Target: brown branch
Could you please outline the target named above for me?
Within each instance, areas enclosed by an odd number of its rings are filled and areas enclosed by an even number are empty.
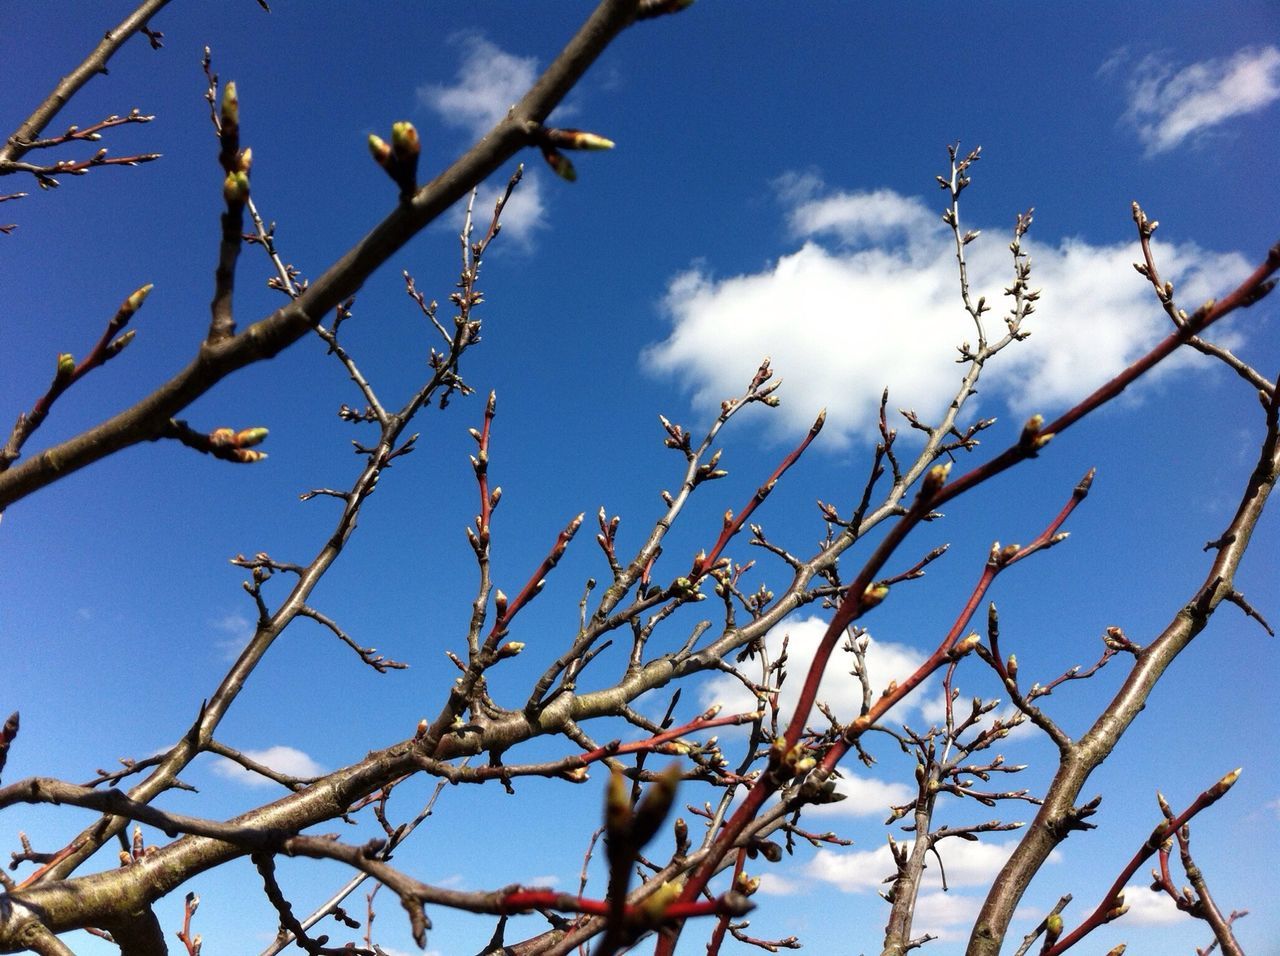
[[[1240,771],[1236,769],[1198,795],[1186,810],[1176,816],[1169,815],[1152,833],[1121,871],[1095,910],[1077,928],[1044,951],[1043,956],[1058,956],[1099,926],[1121,916],[1127,909],[1123,901],[1123,890],[1139,867],[1160,849],[1162,844],[1201,811],[1212,805],[1225,795],[1238,778]]]
[[[309,332],[314,323],[356,292],[365,279],[410,239],[530,142],[530,125],[541,123],[606,47],[634,18],[637,0],[604,0],[515,108],[476,145],[430,183],[419,189],[410,202],[400,203],[385,219],[312,283],[300,297],[231,338],[207,344],[186,368],[132,407],[0,475],[0,510],[64,476],[122,449],[157,436],[176,414],[227,376],[248,365],[271,358]],[[161,0],[153,0],[144,6],[159,8]]]
[[[108,61],[130,37],[144,28],[152,17],[167,4],[170,0],[145,0],[117,26],[107,32],[92,53],[74,69],[63,77],[56,87],[0,147],[0,166],[18,160],[32,148],[31,144],[78,91],[94,76],[105,72]]]

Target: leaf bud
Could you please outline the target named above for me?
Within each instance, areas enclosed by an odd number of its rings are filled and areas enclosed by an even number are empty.
[[[657,890],[640,903],[640,909],[646,918],[656,923],[662,920],[669,905],[677,901],[683,889],[684,880],[664,881]]]
[[[76,364],[74,357],[71,353],[62,353],[58,355],[56,369],[56,379],[66,381],[75,372]]]
[[[153,288],[153,284],[149,283],[134,291],[124,302],[119,311],[122,313],[126,313],[130,316],[140,308]]]
[[[391,146],[375,134],[370,134],[368,138],[368,145],[371,153],[376,162],[385,169],[388,167],[391,160],[392,150]]]
[[[229,206],[242,206],[248,199],[250,192],[249,179],[245,172],[238,170],[228,173],[224,181],[223,188],[224,199]]]
[[[259,444],[268,436],[268,429],[264,427],[253,427],[239,431],[235,435],[235,442],[238,447],[245,448],[254,446]]]
[[[221,102],[221,122],[223,130],[228,131],[239,126],[239,109],[237,88],[235,81],[230,81],[224,87]]]
[[[393,123],[392,130],[392,151],[396,159],[403,163],[416,163],[420,153],[420,142],[418,132],[412,123],[405,121]]]
[[[575,182],[577,178],[576,169],[570,160],[556,149],[548,147],[543,147],[542,154],[546,162],[559,177],[569,182]]]
[[[594,133],[578,129],[550,129],[546,131],[548,140],[552,145],[566,149],[585,150],[606,150],[613,149],[616,145],[614,141]]]
[[[939,492],[945,483],[952,466],[949,461],[932,466],[926,474],[922,487],[921,496],[927,498],[931,498]]]
[[[875,607],[883,601],[889,593],[890,589],[888,585],[880,584],[874,584],[867,587],[863,594],[862,599],[863,609],[869,609]]]
[[[627,783],[621,769],[615,766],[612,770],[606,790],[605,815],[606,832],[612,840],[629,836],[631,828],[632,812]]]

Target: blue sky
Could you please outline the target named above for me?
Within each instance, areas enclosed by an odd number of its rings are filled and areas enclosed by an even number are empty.
[[[1166,333],[1166,317],[1130,263],[1139,257],[1129,202],[1162,221],[1156,255],[1186,308],[1232,287],[1276,239],[1280,19],[1274,4],[864,5],[699,2],[688,12],[626,31],[552,118],[617,140],[614,152],[575,155],[578,183],[556,180],[535,152],[484,267],[485,339],[463,367],[470,384],[499,394],[491,468],[505,495],[494,525],[496,581],[513,593],[573,514],[621,514],[623,544],[639,545],[679,464],[662,446],[659,412],[700,431],[768,354],[783,381],[781,408],[737,420],[723,439],[729,478],[705,490],[667,545],[666,574],[679,574],[825,406],[830,426],[759,514],[771,537],[807,553],[823,530],[813,499],[847,503],[862,490],[880,391],[927,419],[940,413],[959,378],[953,350],[971,331],[960,306],[936,183],[950,142],[984,146],[961,215],[983,235],[971,247],[974,290],[1000,300],[1014,215],[1034,205],[1033,284],[1045,290],[1028,339],[997,357],[969,414],[999,417],[987,446],[1004,447],[1028,414],[1063,410]],[[13,417],[45,390],[58,352],[84,353],[124,294],[154,281],[129,351],[66,394],[29,449],[72,435],[146,393],[184,364],[206,329],[222,197],[199,60],[204,44],[241,93],[243,140],[254,149],[253,192],[287,260],[314,277],[392,208],[395,191],[367,157],[366,136],[411,118],[422,135],[424,173],[434,175],[515,101],[590,9],[586,4],[274,3],[270,16],[246,0],[233,4],[174,3],[157,18],[164,50],[134,39],[54,124],[83,124],[137,107],[156,121],[107,132],[111,153],[162,152],[163,160],[135,169],[96,169],[47,193],[10,176],[0,189],[33,194],[0,207],[3,310],[0,406]],[[24,715],[5,781],[42,773],[79,781],[121,756],[145,757],[179,736],[251,630],[253,610],[227,557],[264,550],[283,561],[309,558],[329,531],[332,508],[296,495],[355,475],[350,428],[332,413],[359,398],[319,341],[309,341],[224,383],[185,413],[197,428],[269,426],[268,461],[237,468],[164,443],[132,448],[9,509],[0,528],[0,705]],[[950,540],[951,554],[869,619],[886,682],[926,654],[949,624],[994,540],[1029,540],[1056,511],[1087,467],[1099,468],[1093,494],[1068,523],[1072,541],[1010,572],[994,595],[1023,672],[1043,680],[1095,659],[1109,624],[1145,644],[1195,590],[1252,465],[1262,423],[1255,396],[1225,369],[1188,354],[1056,443],[1041,459],[949,506],[947,520],[921,529],[901,558]],[[305,620],[277,643],[218,736],[306,772],[336,768],[409,734],[420,717],[438,712],[452,650],[461,650],[476,571],[462,532],[475,506],[467,455],[484,406],[474,397],[422,418],[419,451],[389,471],[314,604],[410,670],[378,676]],[[1157,822],[1156,787],[1179,807],[1229,769],[1245,767],[1239,785],[1193,826],[1196,854],[1222,907],[1252,909],[1238,930],[1247,952],[1272,952],[1280,921],[1268,906],[1280,817],[1270,705],[1277,645],[1229,606],[1170,672],[1127,738],[1086,789],[1105,794],[1098,830],[1071,838],[1030,890],[1017,938],[1065,891],[1079,919]],[[514,800],[495,790],[450,791],[397,863],[425,881],[480,889],[522,880],[574,887],[601,790],[528,781]],[[849,780],[850,798],[819,824],[856,840],[848,850],[801,851],[769,871],[751,929],[761,936],[800,935],[811,953],[877,950],[886,909],[874,893],[887,867],[882,819],[912,771],[886,740],[878,766]],[[445,299],[457,275],[457,218],[429,228],[365,285],[347,331],[350,350],[383,392],[404,396],[422,376],[428,337],[398,275],[408,268],[427,297]],[[10,2],[0,14],[0,117],[11,130],[128,4]],[[563,646],[585,578],[607,570],[584,534],[520,624],[527,652],[495,678],[495,692],[516,696]],[[247,863],[196,882],[207,952],[256,952],[272,935],[273,919]],[[956,954],[1006,840],[951,849],[952,891],[926,894],[916,927],[941,935],[924,953]],[[1188,951],[1211,937],[1144,890],[1129,894],[1134,912],[1084,944],[1098,953],[1125,938],[1132,953]],[[202,792],[172,797],[173,809],[224,817],[276,796],[203,759],[184,776]],[[1272,514],[1259,529],[1239,585],[1265,616],[1280,616],[1275,564],[1280,528]],[[1275,373],[1278,306],[1269,299],[1217,333],[1269,376]],[[1048,699],[1069,730],[1081,730],[1121,680],[1121,663]],[[248,322],[278,306],[265,257],[248,247],[241,258],[236,315]],[[7,846],[21,828],[48,849],[87,814],[10,809],[0,825]],[[474,953],[489,938],[488,922],[435,911],[431,950]],[[281,867],[299,911],[344,881],[337,866]],[[1009,740],[1008,758],[1033,765],[1020,785],[1044,787],[1048,749],[1031,733]],[[399,907],[380,895],[378,938],[389,951],[413,949]],[[959,682],[966,694],[998,692],[975,663]],[[797,648],[821,628],[804,613],[787,624]],[[898,718],[928,723],[936,691]],[[785,570],[760,560],[756,580],[781,587]],[[167,929],[180,925],[180,895],[158,908]],[[987,819],[984,807],[956,807],[953,823]],[[550,742],[528,748],[529,759],[563,752]],[[111,951],[82,935],[76,952]],[[728,692],[705,681],[698,702]]]

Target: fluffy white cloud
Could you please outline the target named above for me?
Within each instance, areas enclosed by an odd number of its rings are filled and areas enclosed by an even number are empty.
[[[535,57],[520,57],[504,51],[478,34],[462,34],[456,39],[463,56],[453,84],[425,84],[416,91],[420,103],[436,112],[449,124],[462,128],[477,138],[488,132],[527,91],[537,77],[538,64]],[[534,170],[527,170],[503,215],[503,234],[527,247],[535,233],[546,225],[546,201],[542,177]],[[475,220],[481,230],[487,225],[495,201],[506,185],[505,175],[497,174],[480,190],[475,205]],[[457,226],[462,223],[462,210],[458,207],[450,220]]]
[[[783,380],[782,405],[769,418],[787,433],[808,429],[820,407],[829,409],[825,444],[841,448],[857,437],[874,435],[880,391],[890,387],[890,408],[914,408],[926,422],[937,418],[953,396],[962,374],[955,347],[976,333],[960,302],[951,234],[923,201],[884,189],[871,192],[826,192],[812,174],[784,177],[778,192],[792,206],[787,219],[802,245],[758,272],[720,278],[697,266],[670,280],[664,303],[673,325],[668,337],[645,351],[648,368],[686,383],[699,409],[716,409],[724,398],[739,394],[766,354]],[[1028,237],[1022,244],[1033,260],[1032,285],[1044,289],[1037,310],[1023,327],[1032,337],[1005,350],[985,368],[982,413],[991,415],[996,398],[1020,416],[1068,407],[1127,365],[1170,330],[1146,282],[1134,272],[1135,244],[1095,245],[1077,237],[1049,245]],[[1179,300],[1192,307],[1247,274],[1248,264],[1240,254],[1216,254],[1187,243],[1157,246],[1161,274],[1176,283]],[[986,325],[991,338],[1003,332],[1001,291],[1011,279],[1011,261],[1000,230],[990,230],[967,248],[972,295],[985,295],[993,308]],[[1194,359],[1178,355],[1162,366],[1162,373]]]
[[[1217,126],[1232,118],[1262,110],[1280,97],[1280,47],[1244,48],[1230,57],[1205,60],[1174,70],[1160,58],[1148,56],[1137,65],[1130,83],[1130,104],[1125,118],[1135,126],[1150,156],[1174,149],[1196,134]]]
[[[805,887],[802,882],[780,875],[773,869],[769,869],[760,874],[761,885],[758,892],[765,895],[786,896],[795,895],[803,891]]]
[[[771,660],[777,660],[786,638],[789,675],[779,694],[779,707],[784,720],[792,714],[807,670],[828,623],[820,617],[807,617],[785,622],[770,631],[764,640]],[[854,660],[851,654],[838,649],[826,670],[819,688],[818,699],[830,705],[838,718],[851,719],[857,715],[862,699],[862,684],[851,672]],[[874,695],[886,688],[891,681],[904,679],[923,663],[925,655],[906,645],[877,641],[871,637],[867,650],[866,665]],[[703,704],[722,703],[730,710],[749,711],[759,706],[753,695],[738,681],[729,675],[719,674],[703,685],[701,692]],[[926,699],[930,682],[925,682],[924,691],[911,696],[893,712],[894,720],[907,720],[917,701]],[[896,792],[891,784],[878,784],[872,781],[860,792],[864,797],[873,792],[891,798]],[[861,786],[851,780],[844,785],[855,788]],[[886,803],[868,812],[880,813]]]
[[[1148,884],[1126,886],[1124,890],[1125,904],[1130,908],[1117,925],[1162,925],[1192,919],[1189,915],[1178,909],[1170,897],[1165,892],[1153,892]]]
[[[325,772],[324,768],[303,751],[285,745],[277,745],[265,749],[242,751],[246,757],[281,773],[297,777],[313,777],[321,775]],[[250,771],[228,759],[219,757],[212,766],[215,773],[229,780],[250,787],[277,786],[272,781]]]
[[[834,884],[847,893],[867,892],[880,888],[885,879],[896,872],[887,844],[875,850],[859,851],[819,849],[808,867],[809,876]],[[1016,845],[1014,840],[969,842],[954,838],[943,841],[939,846],[949,888],[988,885],[1006,861]],[[931,856],[925,871],[922,888],[927,893],[942,890],[942,880],[936,862]],[[1049,862],[1058,862],[1060,856],[1056,851],[1049,856]]]
[[[810,817],[842,815],[847,816],[887,816],[890,806],[901,805],[913,800],[917,794],[917,788],[901,783],[860,776],[846,776],[837,780],[836,790],[847,798],[835,803],[820,804],[805,810],[806,819]],[[844,768],[845,773],[860,773],[856,765],[852,763]]]
[[[953,892],[927,892],[919,895],[913,915],[912,937],[927,933],[943,940],[960,938],[968,934],[958,931],[972,927],[984,899],[977,895],[964,895]]]
[[[502,231],[499,243],[513,241],[524,251],[531,249],[536,235],[548,226],[545,181],[541,171],[526,169],[521,180],[505,206],[501,217]],[[481,238],[488,227],[496,201],[505,190],[507,182],[496,175],[478,188],[473,208],[473,226],[477,238]],[[465,203],[459,203],[449,212],[448,221],[452,227],[461,229],[465,216]]]
[[[477,137],[487,132],[523,96],[537,76],[537,60],[533,57],[521,57],[508,53],[478,34],[459,34],[456,41],[462,52],[462,59],[453,84],[425,84],[416,91],[420,102],[439,113],[446,122],[464,128]]]

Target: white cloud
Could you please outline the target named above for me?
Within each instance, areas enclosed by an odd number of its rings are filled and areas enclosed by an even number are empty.
[[[420,102],[439,113],[446,122],[464,128],[478,138],[505,116],[509,109],[523,97],[537,76],[537,60],[533,57],[520,57],[504,51],[479,34],[461,34],[455,39],[462,52],[462,59],[453,84],[425,84],[416,91]]]
[[[917,795],[917,788],[900,783],[859,776],[846,776],[837,779],[836,790],[847,798],[839,802],[816,805],[805,810],[806,817],[830,815],[885,816],[892,805],[901,805],[914,800]],[[857,769],[851,766],[845,768],[844,773],[857,773]]]
[[[963,895],[952,892],[927,892],[919,895],[913,912],[912,937],[927,933],[944,940],[966,935],[955,931],[959,928],[972,926],[982,905],[983,897],[975,895]]]
[[[277,745],[265,749],[242,751],[245,756],[254,761],[286,775],[305,778],[320,776],[325,772],[324,768],[303,751],[285,745]],[[277,786],[272,781],[253,772],[226,758],[220,758],[212,765],[215,773],[229,780],[250,787]]]
[[[1262,110],[1280,97],[1280,48],[1271,45],[1259,48],[1245,48],[1229,57],[1204,60],[1174,71],[1160,57],[1148,56],[1137,65],[1130,83],[1130,105],[1125,118],[1135,126],[1150,156],[1174,149],[1190,138],[1236,117]]]
[[[761,883],[758,892],[763,895],[786,896],[800,894],[804,889],[804,884],[799,881],[783,876],[770,869],[760,874]]]
[[[670,281],[663,305],[674,323],[668,338],[647,348],[644,359],[650,370],[685,382],[700,410],[715,410],[726,397],[739,394],[766,354],[784,382],[781,407],[769,415],[776,428],[793,434],[808,429],[820,407],[829,409],[824,443],[840,449],[857,437],[874,436],[881,390],[890,387],[890,408],[914,408],[926,422],[939,418],[962,377],[955,346],[975,339],[975,329],[961,307],[951,234],[920,199],[886,191],[825,194],[813,174],[791,175],[778,185],[783,199],[793,204],[787,220],[804,244],[758,272],[719,278],[697,266]],[[999,398],[1020,416],[1068,407],[1127,365],[1170,330],[1148,284],[1132,270],[1136,244],[1095,245],[1077,237],[1049,245],[1027,238],[1022,244],[1033,260],[1031,284],[1044,290],[1037,309],[1024,326],[1032,338],[1007,348],[986,367],[982,395],[988,404]],[[1176,282],[1179,300],[1191,308],[1247,273],[1248,264],[1240,254],[1213,254],[1186,243],[1156,248],[1162,276]],[[986,295],[993,308],[986,325],[991,338],[1003,332],[1004,289],[1011,279],[1011,262],[1001,230],[990,230],[967,248],[972,295]],[[1180,356],[1162,365],[1162,372],[1195,359]]]
[[[894,239],[910,239],[919,233],[931,231],[938,216],[918,197],[906,197],[888,188],[869,192],[837,193],[803,202],[789,213],[789,224],[794,234],[800,236],[832,235],[847,243],[878,242]]]
[[[786,636],[789,675],[779,694],[779,708],[784,721],[792,715],[807,670],[828,623],[820,617],[808,617],[785,622],[772,629],[765,639],[770,661],[777,661]],[[819,688],[818,699],[830,705],[838,719],[853,719],[859,711],[862,698],[860,681],[850,673],[854,657],[838,649],[826,670]],[[874,694],[879,694],[892,680],[902,681],[924,661],[925,655],[908,646],[869,638],[866,663]],[[719,674],[704,684],[701,693],[704,704],[723,703],[728,710],[751,711],[760,705],[740,682],[728,675]],[[927,694],[927,689],[911,696],[893,712],[893,720],[904,720]],[[880,784],[882,796],[891,793],[892,784]],[[847,786],[858,787],[853,781],[845,781]],[[872,811],[879,813],[887,804]],[[862,790],[864,796],[872,791]]]
[[[1191,919],[1189,915],[1178,909],[1172,900],[1166,893],[1152,891],[1149,885],[1127,885],[1124,890],[1125,904],[1130,908],[1117,925],[1163,925]]]
[[[418,101],[439,114],[448,124],[462,128],[477,139],[488,132],[527,91],[537,78],[537,58],[517,56],[502,50],[490,41],[477,34],[460,34],[456,41],[462,52],[462,59],[454,82],[448,85],[426,84],[417,89]],[[503,234],[527,249],[535,233],[546,225],[546,197],[542,176],[527,168],[522,182],[516,189],[502,217]],[[474,218],[479,230],[486,228],[496,199],[505,188],[509,173],[495,175],[480,191],[475,204]],[[464,212],[460,205],[454,209],[450,221],[460,228]]]
[[[881,888],[885,878],[897,873],[887,844],[875,850],[859,851],[819,849],[808,867],[808,875],[833,884],[846,893],[868,892]],[[948,887],[985,886],[997,875],[1016,845],[1016,840],[971,842],[953,838],[942,841],[938,846],[945,868]],[[923,891],[941,891],[943,881],[935,859],[930,855],[922,884]],[[1049,855],[1049,862],[1058,862],[1062,857],[1055,851]]]
[[[538,171],[526,168],[520,183],[513,192],[501,216],[502,231],[498,243],[503,244],[513,240],[520,249],[527,251],[531,248],[536,234],[548,226],[545,188],[543,175]],[[487,230],[495,203],[506,187],[506,179],[495,185],[498,176],[479,187],[473,209],[473,226],[478,239]],[[458,204],[450,213],[449,222],[457,228],[461,228],[465,213],[463,204]]]

